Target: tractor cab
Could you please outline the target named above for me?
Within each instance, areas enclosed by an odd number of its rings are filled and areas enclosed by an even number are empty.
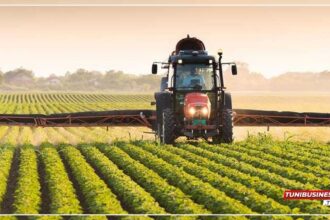
[[[171,81],[167,83],[174,89],[178,91],[187,91],[196,90],[202,91],[213,90],[216,85],[215,70],[215,66],[214,57],[203,54],[204,55],[198,55],[198,51],[188,51],[191,53],[190,57],[186,55],[185,56],[177,55],[171,57],[170,61],[171,65],[169,66],[174,69],[168,73],[170,73],[169,78]]]
[[[222,135],[221,129],[223,121],[222,116],[225,102],[224,100],[227,95],[227,103],[230,104],[227,108],[231,108],[230,94],[225,94],[223,85],[222,68],[220,67],[222,52],[218,63],[214,57],[207,54],[203,42],[196,38],[191,38],[188,36],[177,43],[175,51],[170,55],[167,63],[161,63],[167,71],[166,76],[162,78],[161,91],[155,93],[157,118],[154,128],[162,143],[172,143],[178,136],[185,136],[190,139],[203,138],[207,139],[212,138],[214,141]],[[157,74],[157,62],[152,65],[152,72]],[[233,70],[236,74],[236,65]],[[231,136],[229,141],[233,140]]]

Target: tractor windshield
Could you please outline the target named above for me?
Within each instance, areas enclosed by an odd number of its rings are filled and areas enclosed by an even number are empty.
[[[175,88],[178,90],[211,90],[214,88],[213,67],[212,65],[202,64],[178,64],[177,66],[176,73]]]

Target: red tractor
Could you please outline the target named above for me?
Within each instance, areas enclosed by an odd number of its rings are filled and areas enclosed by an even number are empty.
[[[40,114],[0,114],[0,126],[20,126],[63,127],[118,126],[145,126],[154,130],[162,143],[169,144],[173,143],[178,136],[185,136],[189,139],[195,139],[199,138],[210,139],[215,143],[229,143],[233,141],[233,125],[238,126],[282,126],[307,126],[330,127],[330,113],[273,111],[242,109],[232,109],[231,95],[225,91],[222,67],[224,65],[230,65],[233,76],[237,74],[237,68],[235,63],[222,63],[222,52],[218,53],[219,57],[217,62],[213,56],[209,56],[202,41],[188,36],[177,43],[175,51],[169,57],[168,62],[161,63],[163,68],[167,69],[167,74],[162,79],[160,92],[155,93],[156,105],[156,110],[144,109],[136,109],[78,112],[72,112],[46,115]],[[157,74],[157,61],[152,66],[152,73]],[[235,116],[233,121],[233,112]]]
[[[163,77],[161,83],[161,91],[155,93],[157,117],[153,127],[161,142],[167,144],[172,144],[178,136],[185,136],[189,139],[195,139],[199,138],[210,139],[215,143],[231,143],[233,140],[233,116],[231,96],[230,93],[225,92],[222,65],[230,65],[233,76],[237,74],[237,68],[235,63],[222,63],[222,52],[218,53],[219,57],[217,62],[214,56],[207,55],[203,42],[196,38],[190,38],[189,35],[177,43],[175,51],[170,55],[167,63],[161,63],[163,68],[167,69],[166,77]],[[154,62],[152,66],[152,73],[157,74],[158,62]]]

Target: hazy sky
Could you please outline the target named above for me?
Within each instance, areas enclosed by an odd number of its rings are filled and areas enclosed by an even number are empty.
[[[174,48],[177,41],[189,34],[203,40],[209,53],[215,54],[218,48],[223,48],[225,61],[242,61],[248,63],[251,70],[262,73],[268,77],[280,74],[289,71],[317,71],[330,70],[330,7],[0,7],[0,70],[5,71],[19,67],[31,69],[38,75],[46,76],[52,73],[60,74],[80,68],[103,71],[111,69],[120,70],[131,73],[150,73],[152,61],[164,61]],[[0,1],[0,3],[16,3],[13,1]],[[206,2],[221,2],[210,0]],[[99,0],[98,2],[111,2]],[[33,1],[20,1],[24,3]],[[308,3],[312,1],[302,1]],[[321,3],[327,2],[320,0]],[[288,2],[297,2],[293,0]]]

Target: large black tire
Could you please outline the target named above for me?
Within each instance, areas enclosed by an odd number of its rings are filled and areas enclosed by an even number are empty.
[[[167,92],[157,92],[156,94],[155,92],[156,106],[156,116],[157,114],[156,122],[156,126],[155,130],[157,135],[162,143],[163,143],[163,137],[162,139],[163,133],[163,124],[164,118],[163,120],[164,110],[169,108],[170,110],[172,107],[172,94]]]
[[[224,109],[223,114],[223,118],[221,131],[220,138],[221,143],[232,143],[233,141],[233,114],[231,109]]]
[[[173,110],[171,108],[167,108],[163,110],[162,117],[163,120],[162,123],[160,130],[161,130],[160,136],[160,140],[162,144],[173,144],[175,140],[176,136],[175,135],[175,119]]]
[[[224,109],[228,109],[232,110],[232,102],[231,93],[225,93],[224,100]]]
[[[221,123],[222,125],[219,130],[220,132],[220,134],[214,137],[213,138],[213,143],[217,144],[222,143],[232,143],[233,141],[233,117],[232,104],[231,95],[230,93],[226,93],[223,107],[222,112],[222,116]]]

